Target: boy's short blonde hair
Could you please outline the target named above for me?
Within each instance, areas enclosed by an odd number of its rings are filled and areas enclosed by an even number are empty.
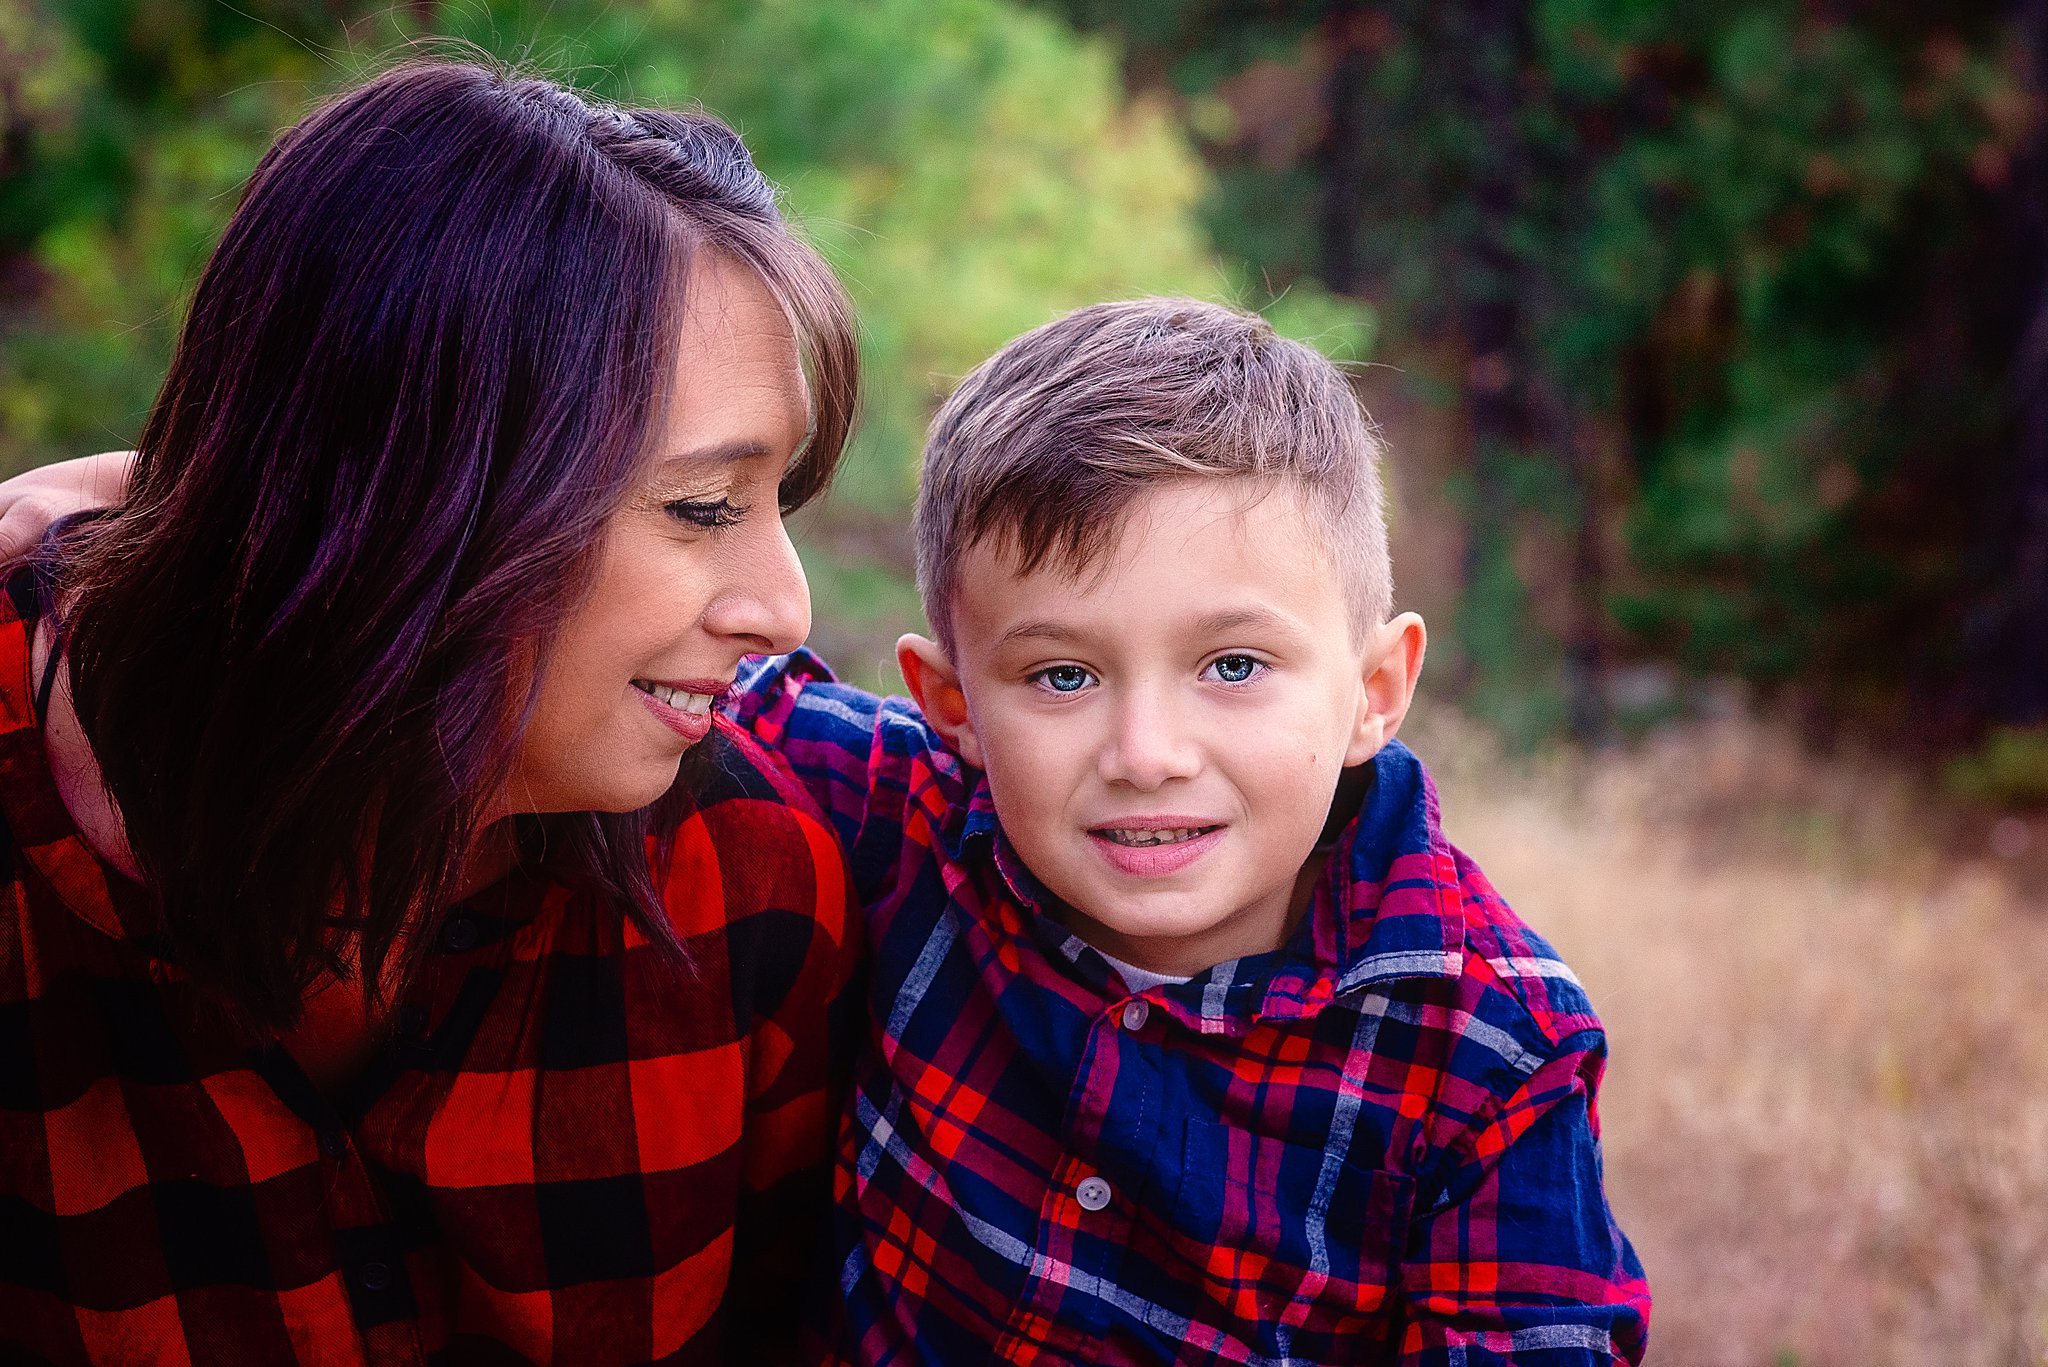
[[[969,374],[938,412],[928,436],[914,518],[918,583],[926,614],[942,645],[951,650],[951,608],[963,556],[991,536],[1005,542],[1020,574],[1046,563],[1080,572],[1105,553],[1130,502],[1148,487],[1189,478],[1233,477],[1292,487],[1323,534],[1324,548],[1346,582],[1354,638],[1391,616],[1392,586],[1379,467],[1382,444],[1342,373],[1318,351],[1279,336],[1257,315],[1195,299],[1154,298],[1085,307],[1018,337]]]

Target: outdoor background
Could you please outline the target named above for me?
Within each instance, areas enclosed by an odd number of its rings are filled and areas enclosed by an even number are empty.
[[[824,649],[857,681],[889,686],[888,643],[917,617],[903,526],[921,424],[951,383],[1004,339],[1073,305],[1142,292],[1187,291],[1249,305],[1348,362],[1390,441],[1399,597],[1432,623],[1426,694],[1408,734],[1442,778],[1449,831],[1577,966],[1611,1027],[1614,1054],[1603,1109],[1612,1199],[1656,1287],[1653,1363],[1777,1367],[2042,1363],[2048,1335],[2048,817],[2048,150],[2042,120],[2048,0],[1398,0],[1284,4],[1245,0],[410,0],[0,0],[0,473],[130,442],[159,379],[190,283],[261,149],[313,101],[422,35],[448,37],[636,102],[699,102],[735,123],[858,298],[873,383],[865,428],[838,492],[802,526]]]

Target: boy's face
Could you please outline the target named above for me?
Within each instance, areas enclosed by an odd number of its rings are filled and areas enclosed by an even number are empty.
[[[1291,924],[1297,879],[1324,824],[1341,768],[1367,760],[1392,733],[1411,693],[1421,654],[1421,622],[1409,615],[1354,641],[1343,583],[1295,492],[1220,478],[1163,485],[1138,497],[1104,561],[1077,576],[1064,566],[1017,574],[1007,546],[977,545],[959,567],[951,662],[929,643],[907,637],[901,655],[926,713],[988,777],[1003,829],[1031,871],[1081,918],[1072,929],[1107,952],[1158,972],[1184,974],[1281,944]]]

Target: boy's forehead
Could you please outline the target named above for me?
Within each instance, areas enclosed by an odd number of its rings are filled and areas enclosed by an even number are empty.
[[[1306,493],[1291,481],[1240,476],[1192,477],[1147,484],[1111,510],[1089,519],[1084,533],[1082,516],[1069,520],[1041,557],[1027,557],[1018,527],[997,528],[965,552],[993,573],[1015,579],[1046,575],[1089,588],[1120,572],[1213,545],[1218,538],[1259,538],[1280,526],[1312,532],[1311,548],[1327,551],[1322,534],[1309,512]]]
[[[1030,566],[1013,530],[985,538],[967,551],[956,591],[956,630],[1010,634],[1016,616],[1077,616],[1091,608],[1159,614],[1194,597],[1215,608],[1226,599],[1240,616],[1269,599],[1276,608],[1319,610],[1325,597],[1344,597],[1332,550],[1302,491],[1291,482],[1234,477],[1179,480],[1145,489],[1114,514],[1093,554],[1077,554],[1058,544]]]

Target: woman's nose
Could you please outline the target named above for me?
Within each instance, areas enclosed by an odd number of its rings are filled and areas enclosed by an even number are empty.
[[[749,652],[780,654],[797,648],[808,635],[811,621],[810,597],[804,568],[780,516],[763,519],[757,535],[728,540],[729,555],[723,586],[705,612],[707,629],[743,641]]]

